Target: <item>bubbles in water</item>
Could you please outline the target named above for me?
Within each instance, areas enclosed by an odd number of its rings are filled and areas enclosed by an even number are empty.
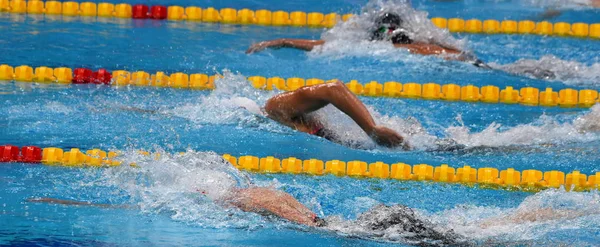
[[[20,117],[38,114],[43,113],[41,114],[54,115],[68,115],[76,111],[75,110],[74,107],[66,105],[60,102],[56,101],[50,101],[44,104],[29,103],[22,105],[13,105],[8,108],[8,112],[7,117]]]

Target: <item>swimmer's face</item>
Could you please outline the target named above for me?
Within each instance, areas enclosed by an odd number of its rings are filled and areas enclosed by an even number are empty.
[[[375,25],[376,29],[373,32],[371,39],[374,40],[390,40],[398,32],[402,32],[401,27],[402,21],[398,15],[391,13],[385,13],[378,17],[375,21]]]

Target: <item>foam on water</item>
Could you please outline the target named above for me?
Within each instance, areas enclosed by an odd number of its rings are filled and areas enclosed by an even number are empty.
[[[589,65],[580,62],[563,60],[551,55],[546,55],[537,60],[531,59],[521,59],[513,63],[505,64],[490,63],[489,65],[495,69],[502,70],[512,74],[526,76],[532,78],[549,80],[553,81],[562,82],[568,85],[595,86],[599,86],[598,81],[600,81],[600,64],[596,63]]]

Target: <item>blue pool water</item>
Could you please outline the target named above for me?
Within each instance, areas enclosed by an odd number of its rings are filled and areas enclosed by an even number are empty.
[[[482,243],[544,246],[566,244],[577,246],[592,246],[600,242],[599,215],[592,214],[574,219],[524,224],[511,224],[483,229],[475,222],[512,213],[516,207],[532,210],[548,207],[584,211],[599,207],[600,196],[597,192],[571,193],[553,189],[537,194],[428,183],[354,179],[350,178],[249,174],[242,181],[283,189],[323,217],[334,217],[330,231],[306,229],[292,224],[230,209],[223,209],[197,196],[195,189],[207,179],[216,178],[215,187],[228,186],[220,167],[218,154],[244,155],[374,161],[397,163],[462,166],[571,171],[576,169],[589,175],[598,171],[600,134],[591,130],[600,120],[600,108],[573,109],[399,99],[362,98],[378,122],[404,133],[415,149],[411,151],[391,150],[375,146],[351,121],[329,106],[318,113],[345,142],[359,145],[362,149],[354,149],[300,133],[253,115],[239,108],[253,102],[261,104],[277,93],[254,90],[244,78],[252,75],[370,81],[427,82],[545,88],[600,89],[600,44],[598,40],[518,35],[454,35],[454,43],[470,50],[498,70],[482,70],[468,64],[409,54],[382,44],[369,44],[339,39],[339,33],[324,33],[330,45],[309,53],[289,49],[271,50],[251,55],[243,53],[252,43],[281,37],[320,38],[324,30],[141,20],[114,20],[12,15],[0,12],[0,63],[13,65],[82,67],[154,72],[219,73],[224,75],[214,92],[132,87],[120,88],[92,85],[56,85],[10,82],[0,82],[0,144],[112,149],[124,150],[124,160],[137,163],[142,168],[78,169],[21,164],[0,164],[0,245],[84,245],[129,246],[133,245],[272,246],[290,245],[357,246],[399,245],[380,238],[365,240],[370,234],[345,227],[344,220],[351,220],[378,203],[400,203],[414,208],[433,221]],[[491,3],[475,1],[453,2],[413,1],[413,7],[434,16],[488,19],[527,19],[540,13],[544,7],[527,1]],[[368,3],[361,1],[295,2],[263,1],[170,1],[166,4],[281,10],[357,12]],[[140,208],[112,209],[61,206],[27,203],[30,197],[52,197],[101,203],[134,205]],[[598,9],[565,8],[562,15],[550,21],[599,23]],[[429,152],[435,139],[450,138],[471,149],[455,152]],[[521,73],[523,67],[552,70],[558,77],[554,80],[540,80]],[[163,154],[158,161],[136,154],[137,149],[154,150]],[[139,113],[122,109],[130,107],[156,110],[158,114]],[[184,152],[180,157],[166,154]]]

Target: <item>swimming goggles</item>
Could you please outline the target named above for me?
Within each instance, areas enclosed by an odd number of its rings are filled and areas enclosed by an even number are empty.
[[[380,35],[384,36],[386,40],[390,40],[395,36],[400,33],[406,33],[406,30],[398,27],[394,25],[383,25],[379,27],[376,32],[382,34]]]

